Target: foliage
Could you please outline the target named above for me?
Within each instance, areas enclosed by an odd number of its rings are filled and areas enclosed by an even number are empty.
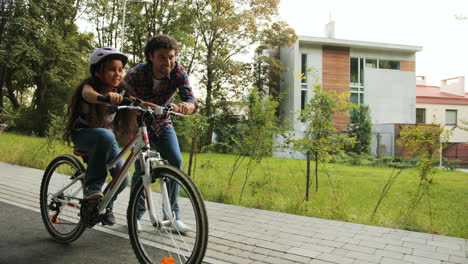
[[[461,125],[458,127],[463,130],[468,131],[468,121],[460,120]]]
[[[66,101],[67,96],[80,79],[84,77],[87,55],[90,49],[91,35],[79,33],[75,23],[82,1],[77,0],[65,2],[38,0],[36,1],[2,1],[2,11],[10,15],[3,17],[2,34],[8,35],[8,38],[1,38],[0,45],[0,86],[6,90],[6,96],[15,110],[22,108],[24,115],[14,123],[22,122],[22,126],[16,127],[26,132],[34,131],[41,135],[45,134],[50,117],[49,113],[60,113]],[[3,100],[3,92],[0,96]],[[1,110],[4,105],[0,105]]]
[[[229,174],[228,192],[231,186],[233,178],[236,172],[247,158],[247,161],[242,188],[239,197],[239,202],[241,201],[247,183],[254,170],[261,162],[265,158],[270,156],[277,148],[275,137],[281,133],[283,129],[278,118],[275,114],[276,107],[278,106],[279,102],[270,96],[261,96],[257,89],[253,89],[248,99],[249,107],[248,117],[241,126],[238,134],[233,140],[235,147],[235,159]]]
[[[186,138],[190,139],[191,145],[190,150],[189,165],[187,170],[189,175],[193,178],[195,177],[195,165],[192,166],[195,158],[196,161],[196,155],[198,151],[198,147],[197,147],[199,140],[200,142],[200,137],[206,129],[208,125],[204,116],[198,114],[194,114],[181,119],[183,120],[178,120],[177,124],[177,128],[178,134]]]
[[[444,157],[443,156],[442,164],[443,168],[450,171],[453,171],[460,167],[460,165],[459,164],[463,161],[459,160],[450,160]]]
[[[146,43],[150,38],[160,34],[169,34],[176,38],[182,45],[182,49],[181,56],[188,73],[192,71],[197,54],[190,51],[195,45],[193,34],[194,30],[194,16],[191,15],[193,1],[188,0],[178,1],[153,1],[153,3],[140,3],[127,1],[125,11],[125,21],[123,21],[123,6],[121,0],[106,1],[108,0],[93,0],[86,3],[87,16],[90,22],[94,25],[96,37],[96,45],[101,47],[108,46],[118,47],[124,52],[131,55],[129,63],[130,67],[146,61],[144,50]],[[124,43],[122,44],[122,35],[124,32]]]
[[[216,152],[223,153],[234,153],[235,144],[234,139],[241,137],[239,136],[241,125],[244,121],[245,123],[244,117],[238,114],[232,113],[232,110],[229,108],[214,117],[214,131],[216,139],[212,146],[212,150]]]
[[[370,153],[371,144],[372,136],[372,122],[370,114],[369,106],[365,105],[358,105],[356,109],[351,109],[349,130],[348,131],[348,135],[356,139],[356,143],[354,145],[350,150],[358,154],[363,153]]]
[[[433,159],[436,158],[441,148],[442,144],[447,142],[450,135],[449,131],[445,131],[443,127],[437,128],[433,126],[418,126],[414,127],[404,127],[400,134],[399,143],[410,150],[414,157],[418,157],[420,160],[417,164],[419,180],[416,191],[414,192],[409,205],[405,214],[404,219],[409,219],[423,198],[427,197],[429,206],[430,207],[431,201],[431,189],[434,182],[434,176],[436,172],[436,169],[433,164]],[[429,208],[431,216],[433,208]]]
[[[194,13],[196,17],[196,34],[199,44],[201,83],[201,87],[205,92],[206,96],[203,110],[203,114],[208,117],[211,125],[208,129],[205,144],[211,143],[211,134],[214,129],[213,119],[220,104],[235,100],[235,96],[242,95],[250,85],[249,64],[237,61],[234,57],[246,54],[248,48],[262,43],[266,46],[271,47],[265,40],[269,40],[273,43],[277,43],[278,39],[295,40],[296,36],[292,29],[287,29],[285,24],[277,18],[279,0],[249,0],[245,1],[215,0],[195,0],[194,5]],[[272,25],[276,25],[278,31],[272,30]]]
[[[324,91],[320,85],[314,87],[313,96],[301,112],[298,119],[302,122],[306,124],[306,130],[303,138],[293,140],[294,149],[304,152],[311,152],[315,158],[315,178],[316,180],[315,191],[318,192],[318,168],[319,164],[324,164],[332,159],[332,153],[343,153],[345,147],[354,143],[352,138],[349,138],[345,135],[337,133],[333,122],[332,115],[336,112],[346,112],[353,106],[345,99],[349,96],[346,94],[338,94],[335,90]],[[308,201],[308,193],[309,181],[307,184],[306,199]]]

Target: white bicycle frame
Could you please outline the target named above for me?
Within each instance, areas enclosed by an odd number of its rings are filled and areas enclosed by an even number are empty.
[[[130,154],[117,176],[112,182],[108,190],[104,196],[98,207],[99,216],[105,213],[107,206],[118,190],[123,183],[132,165],[138,158],[142,169],[144,167],[144,172],[141,176],[143,181],[145,196],[146,194],[146,203],[150,219],[153,225],[159,227],[163,224],[163,219],[158,219],[155,213],[155,208],[152,197],[150,185],[151,183],[151,165],[164,165],[164,162],[161,158],[159,153],[150,150],[150,144],[146,126],[142,120],[139,131],[115,158],[106,167],[108,171],[116,166],[130,150]],[[172,212],[167,214],[168,219],[164,221],[173,223],[176,219],[173,215],[170,201],[165,180],[160,180],[160,189],[163,203],[162,205],[164,212]],[[83,173],[78,176],[69,184],[63,188],[52,194],[55,199],[76,208],[80,208],[80,205],[58,198],[58,195],[84,177],[86,173]],[[163,108],[159,107],[154,109],[147,109],[136,106],[119,106],[118,109],[142,110],[148,112],[152,112],[158,115],[163,113]],[[74,198],[83,188],[79,188],[73,195]],[[184,115],[172,112],[172,113],[180,116]]]

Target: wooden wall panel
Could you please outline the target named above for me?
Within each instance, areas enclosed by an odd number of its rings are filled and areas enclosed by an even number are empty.
[[[325,46],[322,49],[323,54],[322,59],[322,86],[324,90],[334,90],[340,93],[349,92],[350,78],[350,52],[349,48]],[[332,117],[338,131],[342,131],[348,128],[349,122],[349,114],[337,113]]]
[[[401,71],[415,72],[416,64],[415,66],[415,61],[401,61]]]

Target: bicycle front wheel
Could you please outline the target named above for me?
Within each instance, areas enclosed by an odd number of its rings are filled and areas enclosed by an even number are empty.
[[[69,243],[79,238],[86,228],[82,223],[80,215],[80,201],[83,196],[83,179],[77,179],[85,170],[81,162],[75,157],[71,155],[65,154],[54,159],[48,166],[44,174],[41,185],[40,196],[40,204],[42,219],[47,230],[52,237],[56,240],[63,243]]]
[[[129,234],[132,246],[137,257],[140,263],[162,263],[163,258],[171,258],[175,260],[175,263],[193,263],[197,264],[202,262],[206,250],[208,238],[208,223],[206,211],[202,197],[198,189],[189,176],[188,176],[181,171],[168,166],[163,166],[153,170],[155,183],[151,185],[152,188],[151,197],[155,209],[154,212],[159,220],[167,219],[167,216],[173,214],[164,209],[162,196],[160,189],[161,183],[165,184],[176,183],[179,185],[179,194],[178,203],[180,218],[188,227],[189,231],[179,229],[176,224],[164,222],[158,223],[152,223],[149,217],[149,213],[144,214],[142,218],[138,220],[139,209],[143,199],[140,197],[146,197],[146,203],[148,203],[148,199],[145,195],[145,190],[141,178],[138,182],[132,189],[127,215]],[[142,229],[140,233],[138,230],[138,221]]]

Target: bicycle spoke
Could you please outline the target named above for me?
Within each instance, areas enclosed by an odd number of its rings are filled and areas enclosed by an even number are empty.
[[[143,231],[139,233],[135,231],[138,204],[137,201],[144,189],[140,181],[139,185],[133,189],[130,202],[128,216],[129,223],[133,228],[130,229],[130,236],[133,248],[141,263],[159,263],[162,258],[169,256],[177,260],[177,263],[199,263],[203,257],[206,247],[208,229],[206,215],[203,204],[201,204],[201,196],[191,188],[196,188],[185,182],[188,176],[175,173],[171,174],[169,173],[163,176],[171,181],[164,181],[162,177],[157,178],[153,186],[159,187],[151,195],[151,199],[146,199],[153,202],[154,212],[157,216],[158,221],[163,220],[160,224],[154,227],[147,212],[141,221],[143,227]],[[164,185],[170,182],[179,184],[180,191],[180,195],[177,202],[180,214],[180,218],[176,220],[174,212],[169,212],[168,207],[175,206],[174,201],[164,206],[164,197],[169,197],[159,190],[165,190]],[[185,233],[177,229],[178,224],[177,220],[181,220],[191,229]],[[148,229],[148,222],[151,226]]]
[[[82,197],[82,189],[83,183],[81,179],[76,180],[75,176],[83,173],[84,169],[82,165],[77,159],[70,155],[62,155],[53,160],[45,171],[41,186],[40,202],[41,204],[41,215],[46,228],[53,238],[61,242],[70,242],[78,238],[83,232],[85,228],[81,223],[79,199]]]

